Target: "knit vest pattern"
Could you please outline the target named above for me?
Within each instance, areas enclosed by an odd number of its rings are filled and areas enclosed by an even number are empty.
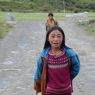
[[[64,51],[63,51],[61,55],[57,57],[53,55],[50,53],[48,55],[48,76],[46,89],[46,93],[49,94],[65,94],[73,92],[72,91],[72,87],[71,83],[70,72],[68,64],[69,64],[69,60]]]

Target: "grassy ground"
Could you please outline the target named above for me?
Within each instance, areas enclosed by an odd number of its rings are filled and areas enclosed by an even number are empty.
[[[86,31],[87,31],[88,34],[91,35],[95,36],[95,13],[89,13],[89,23],[85,24],[82,24],[81,27]]]
[[[82,28],[86,31],[87,31],[88,34],[91,35],[95,36],[95,21],[93,20],[92,20],[87,24],[81,25]]]
[[[45,20],[46,20],[48,13],[24,13],[18,14],[20,13],[14,13],[14,17],[15,16],[17,20],[30,20],[28,21],[35,20],[42,20],[40,21]],[[64,18],[64,14],[62,13],[55,13],[54,16],[57,20],[62,20]]]
[[[17,21],[33,21],[31,20],[39,21],[43,21],[41,20],[45,21],[44,20],[46,21],[48,13],[23,13],[13,12],[9,14],[12,15],[15,19]],[[11,26],[7,24],[6,23],[8,15],[8,12],[0,12],[0,24],[1,22],[0,27],[0,37],[4,37],[2,36],[5,35],[5,31],[9,31]],[[83,28],[91,34],[95,34],[95,27],[94,29],[95,24],[89,23],[90,24],[82,25]],[[64,13],[54,13],[54,18],[56,18],[56,20],[64,20]],[[95,13],[89,13],[89,19],[92,20],[90,21],[95,20]],[[2,26],[3,24],[3,28]]]
[[[28,21],[35,20],[42,20],[40,21],[48,19],[47,18],[48,13],[23,13],[13,12],[9,14],[11,15],[18,21],[20,21],[25,20],[23,21],[28,20]],[[54,13],[54,17],[58,20],[64,20],[64,13]],[[5,21],[8,15],[8,12],[0,12],[0,19],[5,19]],[[89,13],[89,18],[90,20],[95,19],[95,13]]]
[[[6,21],[1,21],[0,19],[0,38],[2,38],[10,31],[11,31],[13,26],[7,23],[4,22]]]
[[[26,20],[30,21],[33,20],[46,20],[48,13],[23,13],[14,12],[10,13],[11,16],[12,14],[13,18],[14,16],[17,21],[21,20],[19,21],[23,20],[25,21]],[[54,17],[58,20],[63,20],[64,18],[64,14],[62,13],[54,13]],[[0,18],[6,19],[8,14],[8,12],[0,12]]]
[[[10,15],[13,16],[16,21],[31,21],[36,20],[34,21],[38,21],[42,20],[40,21],[45,20],[46,21],[48,14],[49,13],[20,13],[14,12],[10,13],[6,12],[0,12],[0,24],[1,22],[0,27],[0,39],[1,37],[2,39],[7,32],[5,31],[11,31],[9,30],[13,27],[11,25],[7,24],[6,24],[8,16]],[[64,14],[62,13],[54,13],[54,18],[55,16],[56,20],[63,20],[64,18]],[[2,26],[3,26],[3,27],[2,28]]]
[[[11,32],[11,30],[13,26],[9,24],[6,22],[5,13],[1,12],[3,13],[0,12],[0,39],[4,37],[10,30]]]
[[[89,13],[89,15],[88,15],[90,20],[95,20],[95,13]]]

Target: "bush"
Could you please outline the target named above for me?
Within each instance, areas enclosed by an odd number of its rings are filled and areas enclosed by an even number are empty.
[[[8,33],[6,32],[12,31],[10,30],[14,27],[13,26],[9,24],[5,24],[4,22],[0,22],[0,38],[2,38]]]

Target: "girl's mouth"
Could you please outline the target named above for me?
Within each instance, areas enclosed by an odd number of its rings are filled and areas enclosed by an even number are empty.
[[[59,43],[54,43],[56,45]]]

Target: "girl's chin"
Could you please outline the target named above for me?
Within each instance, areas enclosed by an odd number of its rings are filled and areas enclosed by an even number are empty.
[[[60,48],[60,46],[58,45],[54,45],[51,47],[56,48]]]

